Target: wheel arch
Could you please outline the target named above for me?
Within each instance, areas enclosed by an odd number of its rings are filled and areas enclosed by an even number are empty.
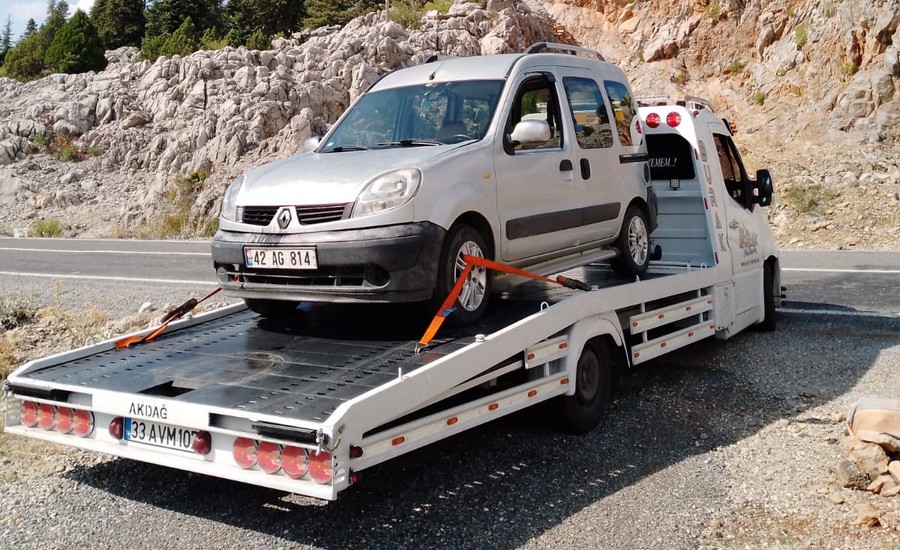
[[[489,253],[490,259],[494,259],[496,254],[496,240],[491,225],[482,213],[474,211],[466,211],[456,218],[448,229],[448,234],[455,227],[461,224],[468,225],[477,231],[486,239],[486,243],[489,249]]]
[[[568,345],[570,352],[563,360],[563,368],[572,381],[576,378],[578,362],[583,349],[598,339],[605,339],[610,347],[610,352],[614,359],[613,369],[630,365],[627,349],[624,344],[624,336],[617,318],[613,312],[609,312],[578,322],[567,331]],[[570,383],[566,395],[573,395],[575,391],[575,383]]]

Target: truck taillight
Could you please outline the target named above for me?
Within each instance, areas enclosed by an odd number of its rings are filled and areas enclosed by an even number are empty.
[[[39,404],[37,412],[37,426],[44,430],[51,430],[55,424],[55,410],[53,406],[48,404]]]
[[[680,114],[676,112],[671,112],[667,115],[666,120],[667,124],[671,127],[674,128],[680,125],[682,118]]]
[[[36,403],[29,401],[24,401],[21,403],[20,420],[23,426],[29,427],[33,427],[37,425],[38,415],[38,406]]]
[[[197,453],[204,456],[210,453],[212,448],[212,437],[209,431],[198,431],[194,436],[191,443],[192,450]]]
[[[253,468],[257,463],[257,442],[247,438],[237,438],[233,445],[233,457],[235,461],[241,468],[248,469]]]
[[[74,412],[72,409],[65,407],[58,407],[55,412],[55,417],[54,422],[56,431],[63,434],[67,434],[71,432],[73,426]]]
[[[651,128],[655,128],[659,127],[661,123],[661,119],[659,115],[655,113],[649,113],[646,118],[646,122],[647,126]]]
[[[108,429],[110,436],[117,440],[122,440],[124,437],[124,417],[115,417],[110,421]]]
[[[319,484],[329,483],[332,479],[333,475],[333,462],[331,454],[317,451],[313,451],[309,456],[309,473],[311,478]]]
[[[281,466],[285,474],[292,479],[298,479],[303,477],[309,471],[309,453],[303,448],[288,446],[283,449],[281,456]]]
[[[92,412],[80,409],[75,409],[73,416],[71,433],[79,437],[88,437],[92,432],[94,428],[94,417]]]
[[[281,446],[277,444],[269,442],[260,442],[257,447],[257,463],[261,471],[269,474],[274,473],[281,469],[282,453]]]

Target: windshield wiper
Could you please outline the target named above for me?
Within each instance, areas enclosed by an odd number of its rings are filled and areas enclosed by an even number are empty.
[[[340,146],[335,146],[323,152],[340,152],[359,151],[368,150],[368,148],[363,146],[355,145],[338,145]]]
[[[401,146],[404,147],[427,146],[445,145],[439,141],[411,139],[407,138],[408,139],[402,139],[398,141],[386,141],[378,142],[377,145],[383,147]]]

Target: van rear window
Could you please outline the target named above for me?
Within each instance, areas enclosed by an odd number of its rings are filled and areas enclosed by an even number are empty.
[[[655,180],[692,179],[696,176],[693,159],[693,150],[689,142],[679,134],[648,134],[647,139],[651,179]]]

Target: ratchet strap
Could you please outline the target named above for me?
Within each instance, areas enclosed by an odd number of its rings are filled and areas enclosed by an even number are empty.
[[[428,345],[433,339],[446,318],[454,311],[453,305],[458,297],[467,278],[474,267],[479,267],[503,273],[511,274],[546,282],[558,284],[572,289],[590,291],[591,287],[584,282],[559,275],[553,278],[543,276],[481,257],[463,255],[466,266],[457,279],[453,288],[435,315],[426,331],[418,343],[416,350],[417,352]]]
[[[221,291],[221,287],[219,287],[200,299],[192,298],[169,312],[160,320],[161,324],[158,328],[143,336],[138,335],[123,338],[115,342],[116,349],[128,348],[153,340],[163,333],[171,322],[176,320],[182,317],[191,311],[199,304]]]

